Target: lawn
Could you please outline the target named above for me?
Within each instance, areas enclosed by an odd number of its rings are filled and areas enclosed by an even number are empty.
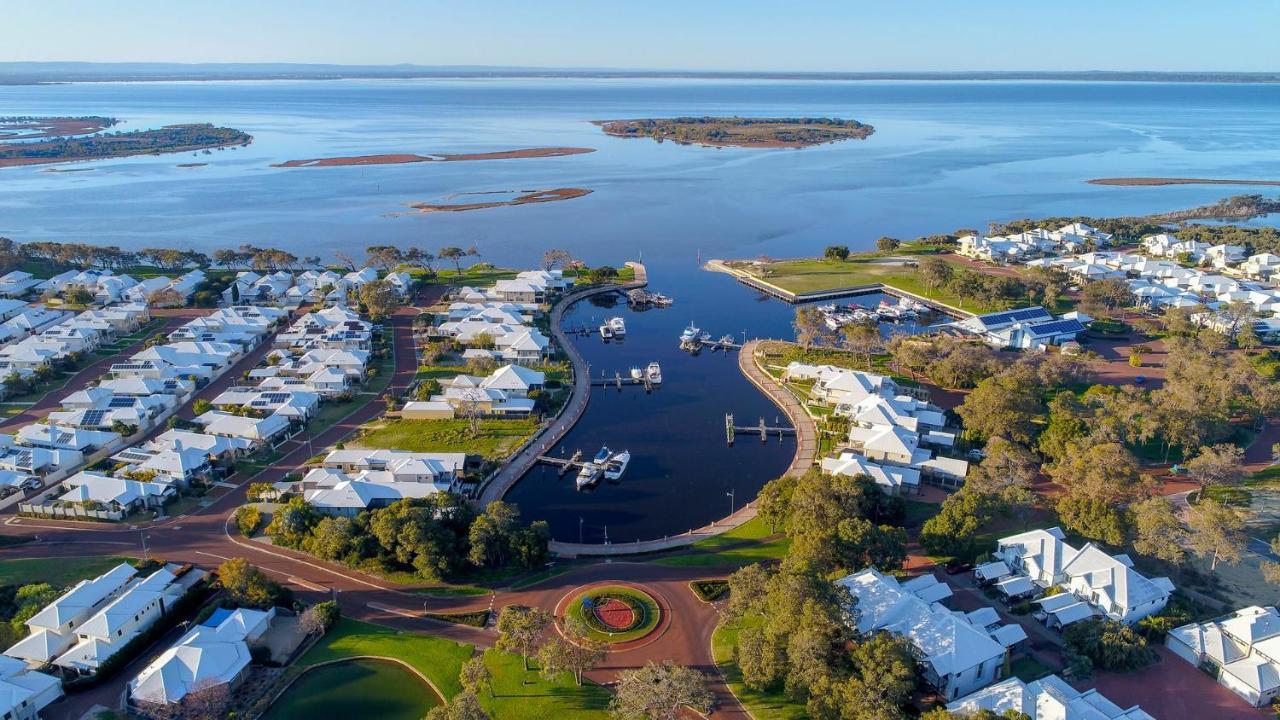
[[[565,612],[566,618],[573,617],[580,621],[587,631],[587,635],[594,639],[610,643],[620,643],[638,639],[653,631],[661,620],[661,610],[655,601],[646,594],[627,587],[614,585],[596,588],[574,598],[567,607]],[[593,618],[587,618],[588,611],[582,604],[585,597],[603,597],[622,598],[638,612],[643,611],[643,618],[633,629],[622,632],[609,632],[599,629],[602,625]]]
[[[802,294],[882,283],[904,291],[923,296],[959,308],[976,312],[988,312],[1003,309],[1003,305],[986,303],[973,299],[966,299],[945,290],[934,290],[925,286],[914,268],[894,263],[879,261],[865,257],[844,261],[818,259],[780,260],[769,265],[766,274],[752,273],[762,280],[797,294]],[[957,268],[966,266],[955,264]]]
[[[739,566],[764,561],[782,559],[790,545],[790,540],[770,532],[768,525],[760,518],[753,518],[739,527],[722,534],[697,541],[681,554],[655,559],[653,563],[668,566]]]
[[[428,635],[403,632],[372,624],[344,618],[318,643],[297,662],[298,666],[305,667],[326,661],[365,655],[397,658],[407,663],[425,675],[448,698],[463,690],[457,678],[461,667],[473,654],[472,646]],[[604,718],[609,695],[605,689],[594,686],[576,687],[570,675],[564,674],[554,680],[547,680],[534,668],[525,673],[520,657],[490,649],[483,656],[493,678],[493,696],[486,692],[480,694],[481,703],[495,720],[557,720],[561,718],[580,720]],[[344,715],[327,709],[310,717],[341,717],[354,720],[371,715]]]
[[[1029,655],[1021,655],[1011,662],[1008,675],[1017,677],[1025,682],[1032,682],[1040,679],[1052,673],[1054,669],[1047,666]]]
[[[421,452],[463,452],[493,460],[503,459],[535,432],[537,425],[533,419],[489,419],[481,421],[479,432],[474,437],[470,432],[469,421],[465,419],[443,420],[417,420],[385,419],[366,426],[354,446],[391,449]]]
[[[723,674],[730,689],[755,720],[802,720],[808,717],[803,705],[789,700],[781,690],[763,692],[750,689],[743,685],[741,671],[732,657],[741,630],[759,623],[759,618],[746,618],[733,623],[723,623],[717,626],[713,633],[712,640],[713,659]]]
[[[58,588],[68,587],[81,580],[98,576],[123,562],[137,562],[129,558],[113,556],[60,557],[56,562],[41,558],[0,560],[0,585],[20,585],[44,582]]]

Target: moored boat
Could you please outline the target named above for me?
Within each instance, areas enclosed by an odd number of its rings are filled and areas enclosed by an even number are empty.
[[[614,337],[621,337],[626,335],[626,329],[624,319],[621,317],[613,317],[608,320],[606,324],[610,329]]]
[[[661,366],[656,361],[649,364],[646,369],[647,378],[651,384],[660,384],[662,380]]]
[[[580,490],[586,487],[593,486],[598,483],[603,473],[602,467],[592,462],[587,462],[580,470],[576,478],[576,487]]]
[[[630,370],[630,377],[635,380],[640,380],[644,378],[644,372],[641,368],[637,367],[632,367]]]
[[[599,325],[598,331],[602,338],[607,339],[612,339],[614,336],[613,328],[607,323]]]
[[[696,341],[701,333],[701,330],[691,323],[688,327],[683,330],[680,336],[680,340],[682,344],[688,344]]]
[[[631,459],[631,455],[629,451],[625,450],[620,452],[613,454],[605,465],[604,474],[605,479],[612,480],[619,480],[625,472]]]

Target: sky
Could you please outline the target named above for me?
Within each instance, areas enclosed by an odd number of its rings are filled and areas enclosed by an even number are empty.
[[[17,0],[3,9],[0,61],[195,62],[278,62],[360,64],[481,65],[540,67],[747,71],[878,71],[1039,70],[1280,71],[1280,3],[1273,0],[862,0],[648,0],[636,3],[589,0],[223,0],[197,3],[190,0]]]

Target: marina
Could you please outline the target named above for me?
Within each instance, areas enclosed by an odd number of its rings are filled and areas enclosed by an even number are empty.
[[[608,376],[602,371],[600,378],[593,378],[590,382],[593,387],[615,387],[620,389],[624,386],[641,386],[650,391],[662,383],[662,377],[661,366],[656,361],[650,363],[645,367],[632,367],[627,375],[616,371],[612,377]]]
[[[725,414],[725,425],[727,444],[733,446],[737,434],[759,435],[761,443],[765,443],[769,437],[775,437],[780,441],[787,436],[793,436],[797,433],[794,427],[777,425],[777,419],[774,425],[767,425],[764,416],[760,417],[757,425],[735,425],[734,414]]]

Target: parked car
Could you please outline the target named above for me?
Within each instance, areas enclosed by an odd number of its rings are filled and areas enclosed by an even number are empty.
[[[955,575],[970,571],[974,568],[973,564],[969,562],[958,560],[952,560],[944,565],[944,571],[950,575]]]
[[[1145,376],[1139,375],[1134,378],[1134,383],[1140,385],[1144,384],[1146,380]]]

